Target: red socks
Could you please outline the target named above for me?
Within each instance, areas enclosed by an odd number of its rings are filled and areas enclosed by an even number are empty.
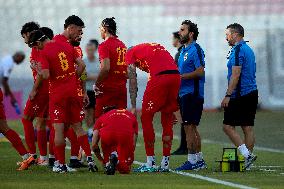
[[[78,156],[80,148],[79,142],[78,141],[77,136],[74,130],[75,129],[69,128],[68,132],[67,133],[67,137],[69,140],[71,144],[71,156]]]
[[[37,139],[39,151],[41,156],[46,156],[47,154],[47,138],[46,129],[42,130],[38,130],[37,133]]]
[[[35,138],[34,130],[33,126],[33,122],[26,119],[22,118],[22,123],[24,127],[24,131],[26,143],[28,147],[29,151],[30,154],[34,154],[36,153]]]
[[[49,153],[50,155],[54,155],[54,142],[55,132],[53,127],[51,127],[53,126],[49,127],[50,131],[49,140]]]
[[[22,156],[28,153],[23,144],[19,136],[14,130],[10,129],[5,133],[4,132],[5,137],[11,142],[12,146],[16,149],[18,153]]]
[[[88,141],[88,137],[86,133],[85,135],[78,137],[78,141],[80,145],[84,151],[86,155],[87,156],[91,156],[91,151],[90,146]]]
[[[65,144],[61,145],[55,146],[55,154],[56,160],[58,160],[60,164],[65,164]]]

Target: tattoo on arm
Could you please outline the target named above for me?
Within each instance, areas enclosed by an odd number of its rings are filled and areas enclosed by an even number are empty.
[[[137,84],[137,80],[136,67],[134,65],[130,65],[128,68],[129,85],[129,90],[131,102],[132,107],[135,108],[136,108],[136,101],[138,89]]]

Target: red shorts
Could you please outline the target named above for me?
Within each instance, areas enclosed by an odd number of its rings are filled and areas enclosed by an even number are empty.
[[[118,153],[118,157],[119,163],[117,167],[118,171],[121,173],[129,173],[131,169],[131,166],[134,160],[134,135],[130,133],[117,133],[112,131],[106,130],[100,130],[101,144],[103,154],[104,158],[104,164],[108,162],[109,161],[109,157],[112,152],[115,151]]]
[[[169,113],[174,112],[178,110],[178,94],[180,86],[180,75],[178,74],[163,74],[165,75],[161,75],[153,77],[148,81],[145,92],[144,93],[142,105],[142,113],[145,112],[149,112],[153,113],[158,112],[164,112]]]
[[[0,119],[5,120],[6,120],[5,112],[3,102],[3,94],[1,88],[0,90]]]
[[[116,91],[103,91],[103,94],[100,95],[96,97],[95,112],[95,118],[96,118],[100,117],[103,113],[103,108],[106,106],[114,106],[118,109],[123,109],[127,108],[127,90],[126,88],[124,89],[120,89]]]
[[[50,98],[49,105],[49,111],[50,119],[52,123],[61,123],[72,124],[80,122],[84,119],[84,113],[82,97],[65,97],[61,98]]]
[[[42,94],[38,93],[33,100],[28,99],[25,106],[24,111],[24,115],[25,115],[33,119],[33,118],[38,117],[43,118],[47,118],[48,116],[48,108],[49,94],[47,93]]]

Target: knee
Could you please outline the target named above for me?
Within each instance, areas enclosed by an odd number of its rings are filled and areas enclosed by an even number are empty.
[[[31,117],[27,115],[23,115],[22,119],[30,121],[32,121],[32,118]]]
[[[228,125],[223,125],[223,132],[227,134],[229,134],[233,129],[234,128]]]
[[[46,130],[46,124],[45,126],[43,119],[42,121],[38,121],[36,126],[37,130]]]
[[[170,136],[163,136],[162,139],[163,142],[171,142],[172,141],[172,137]]]
[[[1,124],[0,127],[0,134],[1,132],[4,136],[5,134],[9,129],[9,128],[6,123],[5,125],[3,124]]]

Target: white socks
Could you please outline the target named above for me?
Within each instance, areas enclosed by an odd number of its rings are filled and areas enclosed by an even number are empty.
[[[71,156],[70,159],[76,159],[77,160],[78,159],[77,156]]]
[[[55,158],[55,156],[50,154],[49,153],[49,158]]]
[[[243,144],[239,146],[238,149],[242,155],[246,158],[249,158],[247,157],[251,154],[250,153],[245,144]]]
[[[25,160],[29,158],[30,156],[28,153],[26,155],[25,153],[22,157],[23,160]]]
[[[115,151],[114,151],[110,154],[114,154],[117,158],[118,157],[118,153]]]
[[[43,161],[47,160],[47,156],[41,156],[40,154],[40,160],[45,160]]]
[[[155,158],[155,156],[147,156],[147,164],[146,162],[147,167],[152,167],[156,165]]]
[[[203,160],[203,153],[202,152],[198,152],[197,154],[196,152],[197,161],[199,161]]]
[[[167,156],[163,156],[161,163],[161,168],[168,169],[169,169],[169,158],[171,157]]]
[[[196,164],[198,160],[197,157],[197,155],[195,154],[188,154],[188,161],[192,164]]]

